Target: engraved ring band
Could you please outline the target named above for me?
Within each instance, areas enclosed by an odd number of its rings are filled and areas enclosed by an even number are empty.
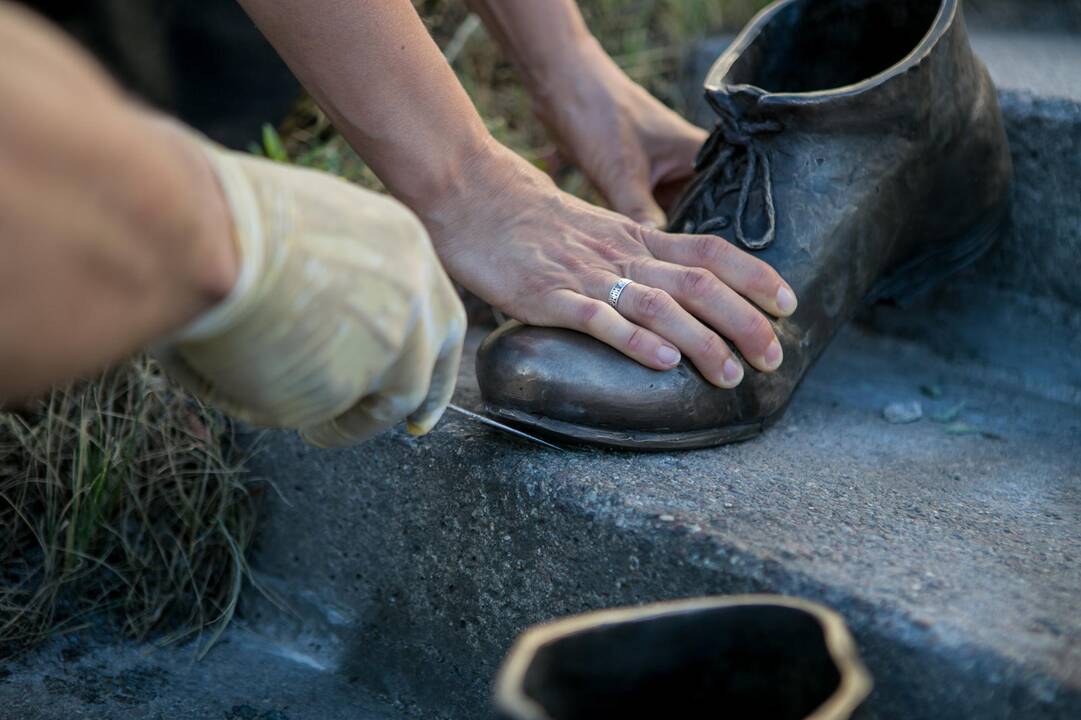
[[[618,302],[623,292],[633,281],[627,278],[621,278],[613,285],[608,294],[608,303],[614,308],[618,309]]]

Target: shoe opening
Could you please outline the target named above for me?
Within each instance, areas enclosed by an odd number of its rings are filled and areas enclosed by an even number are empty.
[[[551,720],[639,719],[721,717],[799,720],[810,715],[837,691],[841,677],[826,644],[823,629],[814,616],[799,609],[766,605],[722,608],[706,612],[667,616],[599,627],[558,639],[538,650],[524,677],[524,693],[540,705]]]
[[[858,83],[884,71],[901,61],[917,47],[930,30],[944,0],[799,0],[790,4],[773,17],[733,67],[726,80],[728,84],[750,84],[772,93],[798,93],[830,90]]]

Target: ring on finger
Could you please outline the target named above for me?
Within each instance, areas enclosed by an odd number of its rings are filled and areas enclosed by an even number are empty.
[[[608,301],[610,305],[618,310],[618,302],[624,290],[634,282],[628,278],[620,278],[612,287],[609,291],[608,296]]]

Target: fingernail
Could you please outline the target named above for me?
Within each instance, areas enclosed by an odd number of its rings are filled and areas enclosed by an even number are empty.
[[[734,387],[739,384],[742,380],[744,373],[742,365],[733,358],[728,358],[723,365],[723,378],[726,385],[730,387]]]
[[[783,351],[778,341],[774,339],[769,346],[764,356],[764,361],[765,365],[769,370],[773,370],[781,365],[783,358]]]
[[[653,220],[647,219],[646,220],[642,220],[639,224],[643,227],[651,229],[659,229],[659,223]]]
[[[797,307],[797,299],[792,290],[785,286],[781,286],[777,293],[776,300],[777,306],[782,314],[789,315],[795,311]]]
[[[673,366],[679,362],[681,356],[679,352],[676,348],[666,345],[662,345],[657,349],[656,354],[657,360],[662,364],[668,366]]]

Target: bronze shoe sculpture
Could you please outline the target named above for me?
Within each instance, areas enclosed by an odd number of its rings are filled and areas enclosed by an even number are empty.
[[[696,179],[672,215],[671,231],[716,234],[755,253],[778,270],[801,300],[793,317],[773,322],[786,359],[778,371],[768,375],[749,368],[742,384],[732,391],[714,387],[685,362],[668,373],[647,369],[587,336],[564,330],[505,324],[487,339],[478,353],[477,375],[487,409],[494,417],[567,439],[628,448],[692,448],[752,438],[781,416],[795,388],[836,332],[865,301],[896,300],[928,288],[979,257],[994,241],[1007,218],[1012,167],[995,90],[986,69],[971,50],[959,0],[780,0],[759,13],[714,65],[706,79],[706,97],[719,121],[699,155]]]
[[[642,607],[595,612],[532,628],[520,637],[505,660],[495,684],[495,706],[500,720],[675,720],[706,717],[765,718],[772,720],[845,720],[868,695],[872,684],[842,619],[835,612],[811,602],[778,596],[751,595],[678,601]]]

